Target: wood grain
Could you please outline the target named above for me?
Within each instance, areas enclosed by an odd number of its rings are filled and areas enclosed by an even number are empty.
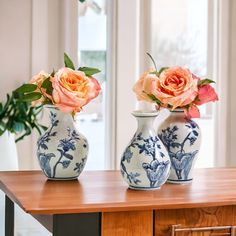
[[[135,211],[131,212],[123,212],[103,213],[102,216],[102,236],[145,236],[153,236],[153,211]]]
[[[58,214],[69,213],[92,212],[139,211],[145,210],[162,209],[193,208],[217,206],[236,205],[236,168],[221,168],[217,169],[196,169],[194,179],[191,185],[179,185],[165,184],[160,190],[148,191],[140,191],[130,190],[122,178],[119,171],[86,171],[82,173],[78,180],[72,181],[50,181],[39,171],[0,172],[0,188],[15,202],[23,208],[26,212],[34,214]]]
[[[222,207],[216,207],[193,209],[184,209],[162,210],[157,210],[155,214],[155,236],[171,236],[171,225],[179,225],[180,228],[195,228],[215,226],[236,226],[236,206],[224,206]],[[224,230],[215,230],[204,232],[177,232],[174,236],[201,236],[226,235],[223,233],[228,233],[231,231],[228,229]]]

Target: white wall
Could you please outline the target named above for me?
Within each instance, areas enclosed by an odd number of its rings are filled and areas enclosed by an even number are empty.
[[[42,69],[50,72],[53,68],[56,69],[63,65],[63,54],[65,50],[77,62],[77,7],[78,1],[54,0],[0,0],[0,63],[1,67],[0,74],[0,100],[3,101],[7,93],[9,93],[24,82],[27,82],[31,77]],[[37,138],[34,134],[26,138],[18,144],[19,169],[33,169],[38,167],[35,153],[36,148],[35,146]]]
[[[0,0],[0,63],[1,67],[0,74],[0,100],[2,101],[5,99],[6,93],[10,93],[13,89],[20,85],[24,82],[29,80],[31,76],[31,21],[32,17],[31,14],[32,0],[23,0],[19,1],[15,0]],[[28,168],[31,166],[32,152],[30,142],[30,137],[21,142],[18,146],[19,158],[20,159],[19,163],[21,168]]]

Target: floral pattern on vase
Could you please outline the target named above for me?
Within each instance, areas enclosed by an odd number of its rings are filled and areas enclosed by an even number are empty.
[[[166,147],[170,157],[171,163],[171,169],[169,178],[167,182],[180,183],[184,183],[191,182],[193,178],[192,176],[192,172],[200,146],[201,138],[201,134],[200,129],[196,122],[188,119],[184,117],[184,112],[180,111],[173,111],[170,116],[160,127],[158,131],[158,135],[161,140]]]
[[[51,125],[47,131],[38,139],[37,146],[38,144],[37,154],[40,166],[46,176],[50,179],[74,179],[78,177],[82,171],[85,165],[87,159],[88,151],[88,143],[86,139],[83,135],[78,132],[72,117],[71,114],[61,112],[55,108],[51,108],[50,115]]]
[[[158,113],[154,112],[134,112],[133,114],[138,120],[138,129],[134,136],[122,155],[120,168],[123,177],[128,184],[131,189],[154,189],[158,188],[165,183],[168,177],[170,168],[170,162],[168,154],[165,147],[155,133],[155,131],[153,128],[153,122]]]

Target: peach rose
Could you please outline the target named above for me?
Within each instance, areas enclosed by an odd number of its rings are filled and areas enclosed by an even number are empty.
[[[174,109],[178,107],[183,107],[193,102],[196,97],[198,93],[198,88],[197,84],[199,79],[194,78],[191,72],[187,69],[179,67],[171,67],[173,68],[166,69],[161,73],[158,80],[152,81],[151,89],[151,93],[158,99],[163,103],[163,106],[170,105]]]
[[[50,98],[48,99],[52,100],[52,97],[48,94],[46,93],[46,89],[45,89],[41,87],[43,83],[46,79],[50,77],[51,76],[47,73],[43,71],[40,71],[37,75],[33,76],[31,80],[30,79],[29,83],[37,85],[38,89],[37,87],[37,92],[43,93],[42,94],[43,96],[38,100],[32,102],[32,106],[42,105],[41,104],[47,99],[45,98]]]
[[[137,99],[141,101],[154,102],[147,94],[151,94],[151,90],[150,90],[152,82],[158,79],[158,77],[154,74],[150,74],[151,71],[146,71],[135,84],[133,88],[133,90],[135,93],[137,97]]]
[[[85,105],[91,100],[96,97],[97,97],[101,89],[99,84],[95,78],[86,76],[84,72],[80,71],[75,71],[69,68],[62,68],[57,72],[53,78],[51,78],[53,89],[52,98],[53,96],[53,101],[56,107],[58,107],[61,111],[66,112],[79,112],[82,108]]]
[[[210,102],[218,101],[218,96],[214,89],[211,85],[208,84],[208,85],[201,86],[199,89],[198,94],[197,101],[193,102],[197,105],[200,105]]]
[[[42,85],[42,83],[43,83],[45,79],[49,78],[50,76],[49,74],[43,71],[40,71],[37,75],[33,76],[31,80],[30,79],[29,83],[37,85],[40,89]]]

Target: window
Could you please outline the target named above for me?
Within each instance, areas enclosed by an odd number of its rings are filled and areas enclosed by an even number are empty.
[[[179,65],[189,68],[192,72],[200,77],[206,77],[210,74],[212,70],[210,61],[213,59],[210,56],[210,45],[208,42],[212,43],[209,34],[211,25],[207,22],[213,22],[210,18],[208,7],[208,1],[204,0],[180,0],[176,1],[170,0],[152,0],[152,37],[151,41],[152,49],[152,53],[156,59],[158,67]],[[200,126],[202,133],[202,143],[197,164],[198,167],[211,167],[214,163],[214,120],[212,104],[202,105],[200,109],[201,113],[201,119],[196,120]]]
[[[106,91],[106,75],[107,39],[107,25],[106,4],[106,0],[94,0],[92,1],[86,1],[79,4],[79,18],[78,49],[78,64],[81,66],[86,66],[98,68],[102,71],[98,74],[96,76],[100,83],[102,88],[101,94],[93,101],[84,108],[84,112],[78,115],[79,124],[79,128],[82,134],[83,134],[87,137],[89,144],[92,148],[89,149],[89,157],[85,169],[105,169],[105,128],[105,114],[107,107],[105,103]]]

